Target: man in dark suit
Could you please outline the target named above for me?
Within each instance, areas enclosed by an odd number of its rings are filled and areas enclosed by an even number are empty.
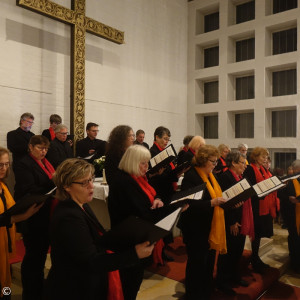
[[[55,140],[51,141],[49,150],[46,157],[55,169],[56,169],[61,162],[68,158],[72,158],[73,156],[72,148],[71,148],[70,144],[67,140],[68,130],[67,126],[62,124],[60,124],[56,127],[55,132]]]
[[[34,117],[31,113],[25,112],[27,113],[22,114],[20,118],[19,126],[20,127],[15,130],[11,131],[7,133],[7,145],[8,149],[12,152],[13,156],[13,168],[15,171],[15,167],[19,160],[28,153],[28,145],[30,138],[35,134],[30,131],[32,126],[34,123]]]
[[[136,133],[136,141],[135,139],[134,144],[141,145],[147,148],[148,149],[149,149],[149,145],[148,144],[144,142],[145,134],[145,132],[141,129],[139,129]]]
[[[105,155],[107,142],[96,138],[99,131],[99,125],[91,122],[87,124],[86,129],[87,137],[82,140],[78,141],[76,145],[76,156],[79,157],[77,156],[84,158],[89,156],[94,155],[90,161],[91,162],[95,159]]]

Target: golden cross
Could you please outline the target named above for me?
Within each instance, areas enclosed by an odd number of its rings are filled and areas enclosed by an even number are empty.
[[[17,0],[17,5],[30,10],[51,18],[70,25],[72,29],[71,36],[71,91],[70,95],[71,101],[71,132],[74,136],[75,141],[84,137],[84,125],[85,103],[85,33],[88,32],[118,44],[124,44],[124,33],[116,29],[87,17],[85,14],[86,5],[85,0],[71,0],[71,9],[66,8],[51,1],[45,0]]]

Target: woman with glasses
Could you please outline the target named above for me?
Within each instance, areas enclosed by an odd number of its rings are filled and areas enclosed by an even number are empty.
[[[105,230],[99,222],[88,204],[93,198],[93,193],[94,167],[83,159],[66,159],[57,169],[55,174],[54,181],[57,187],[57,196],[59,203],[55,208],[51,222],[50,232],[51,240],[51,257],[52,265],[47,280],[47,299],[54,300],[62,299],[83,300],[103,300],[112,299],[116,300],[127,299],[123,297],[123,293],[119,275],[118,269],[126,268],[138,263],[140,259],[150,255],[154,247],[147,242],[134,246],[125,252],[119,253],[113,253],[108,251],[101,242]]]
[[[22,214],[12,216],[5,214],[6,210],[12,207],[15,203],[4,181],[7,176],[8,176],[10,164],[9,156],[9,152],[7,149],[0,147],[0,299],[6,300],[11,299],[9,294],[8,296],[1,295],[2,287],[11,287],[11,277],[9,259],[14,256],[15,252],[15,223],[25,220],[30,217],[39,210],[40,206],[35,205],[31,207],[25,212]]]
[[[225,210],[226,242],[227,240],[227,254],[219,256],[218,261],[217,284],[218,288],[228,294],[236,294],[232,288],[232,284],[237,284],[243,286],[249,286],[246,281],[241,279],[239,272],[239,263],[244,249],[245,241],[245,236],[249,235],[250,239],[254,241],[254,230],[251,200],[250,197],[247,201],[239,203],[234,207]],[[225,191],[242,179],[242,175],[246,168],[246,156],[237,150],[233,150],[226,156],[226,165],[228,166],[228,170],[223,173],[217,178],[222,191]]]
[[[273,234],[273,221],[272,219],[276,217],[276,214],[279,209],[279,200],[277,203],[277,197],[274,197],[271,193],[264,198],[260,200],[256,195],[251,198],[253,213],[254,224],[255,234],[255,238],[252,242],[252,252],[251,263],[254,271],[259,273],[263,273],[266,267],[270,267],[263,262],[260,258],[258,254],[259,250],[260,241],[262,237],[271,237]],[[247,168],[244,173],[244,177],[248,180],[251,185],[253,185],[271,177],[271,176],[264,167],[264,163],[265,164],[269,155],[268,149],[260,147],[255,147],[252,151],[250,155],[250,160],[251,164]]]
[[[32,299],[42,299],[44,276],[44,266],[49,246],[49,222],[51,206],[52,202],[49,198],[44,204],[38,213],[17,226],[19,232],[23,233],[23,240],[25,248],[25,255],[22,263],[21,270],[23,290],[22,300]],[[41,135],[34,135],[29,142],[29,151],[27,155],[20,160],[15,170],[15,178],[16,182],[14,194],[16,201],[23,201],[22,197],[32,194],[39,195],[44,195],[55,187],[52,178],[55,171],[53,167],[45,157],[49,147],[49,140],[45,137]]]
[[[118,166],[121,159],[126,150],[129,146],[133,145],[135,138],[134,132],[130,126],[124,125],[119,125],[112,130],[109,136],[104,168],[107,182],[109,186],[114,179],[118,170]]]
[[[202,199],[191,203],[188,209],[181,214],[178,227],[182,230],[183,240],[186,245],[187,254],[188,256],[186,268],[186,276],[185,283],[187,300],[202,299],[209,299],[212,292],[213,272],[216,250],[222,254],[226,252],[226,240],[224,216],[224,211],[218,206],[226,201],[222,197],[222,190],[212,172],[216,165],[219,155],[217,148],[210,145],[203,145],[198,151],[192,161],[192,168],[186,172],[181,187],[183,191],[201,184],[206,183],[206,187]]]

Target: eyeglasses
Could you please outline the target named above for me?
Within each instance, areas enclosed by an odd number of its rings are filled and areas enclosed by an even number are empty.
[[[4,167],[9,168],[10,164],[10,162],[5,162],[7,163],[0,163],[0,169],[4,169]]]
[[[23,119],[24,121],[30,124],[34,124],[34,121],[30,121],[30,120]]]
[[[209,160],[213,165],[217,165],[218,160],[210,160],[209,158]]]
[[[163,138],[163,140],[167,142],[171,142],[171,139],[167,138]]]
[[[44,151],[48,151],[48,149],[50,148],[46,147],[37,146],[35,147],[41,151],[46,150]]]
[[[66,132],[58,132],[59,134],[64,135],[68,135],[70,133]]]
[[[246,165],[246,161],[242,162],[242,161],[237,162],[244,165]]]
[[[93,176],[93,177],[87,180],[85,180],[81,182],[71,182],[74,184],[79,184],[83,187],[86,188],[84,187],[88,187],[89,183],[92,182],[92,184],[95,180],[95,176]]]
[[[100,131],[98,130],[88,130],[95,133],[98,133]]]
[[[129,134],[128,137],[132,137],[135,138],[135,134]]]

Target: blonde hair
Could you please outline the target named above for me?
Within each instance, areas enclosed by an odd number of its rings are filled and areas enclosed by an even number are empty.
[[[218,147],[219,154],[221,155],[221,153],[227,148],[230,152],[231,150],[231,149],[228,145],[222,144],[221,143]]]
[[[269,151],[265,148],[261,147],[255,147],[252,151],[250,155],[250,161],[254,163],[256,162],[259,156],[263,155],[267,156],[269,155]]]
[[[9,150],[3,147],[0,147],[0,158],[5,154],[7,154],[9,159],[10,159],[9,154]],[[5,175],[4,178],[7,178],[9,174],[9,169],[8,167]]]
[[[150,151],[146,148],[144,146],[138,145],[131,145],[125,152],[119,164],[119,169],[120,169],[126,172],[131,175],[133,175],[140,176],[141,174],[140,170],[139,165],[142,161],[149,161],[151,157]]]
[[[208,161],[210,157],[216,156],[215,157],[219,158],[219,154],[218,150],[215,146],[211,145],[204,145],[200,147],[198,151],[195,155],[192,161],[194,165],[200,167],[204,167]]]
[[[89,175],[89,174],[94,175],[94,166],[82,159],[75,158],[71,158],[63,161],[58,167],[53,177],[54,182],[57,187],[56,195],[57,199],[62,201],[71,198],[69,194],[65,189],[65,187],[69,187],[73,181],[83,178]]]
[[[203,137],[199,136],[194,136],[190,142],[189,141],[188,147],[194,150],[195,150],[206,144],[205,139]]]

